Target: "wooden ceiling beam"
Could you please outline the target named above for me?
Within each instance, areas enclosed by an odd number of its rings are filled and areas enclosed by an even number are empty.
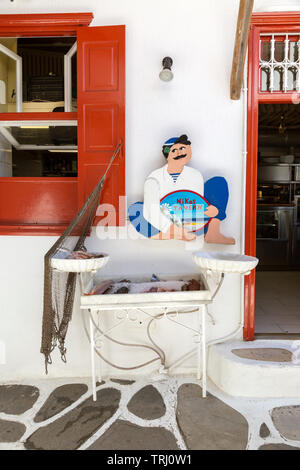
[[[231,99],[236,100],[240,100],[243,79],[244,67],[248,43],[249,32],[250,28],[250,23],[254,4],[254,0],[240,0],[240,3],[238,16],[236,32],[234,52],[233,59],[231,76],[230,89],[230,93]]]

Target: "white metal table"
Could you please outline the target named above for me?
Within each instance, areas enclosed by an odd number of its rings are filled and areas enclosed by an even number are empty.
[[[166,366],[166,355],[162,348],[155,343],[151,335],[151,327],[153,323],[163,318],[191,331],[194,335],[197,346],[197,379],[200,380],[202,371],[202,396],[206,398],[206,327],[207,305],[211,304],[216,293],[212,294],[202,273],[194,274],[187,276],[176,276],[182,280],[195,278],[201,281],[202,289],[198,291],[164,292],[129,294],[84,295],[85,292],[89,292],[93,283],[92,276],[85,273],[80,273],[81,295],[80,307],[83,312],[84,327],[90,341],[90,351],[92,375],[93,399],[96,400],[96,380],[102,378],[101,365],[102,360],[114,367],[123,370],[138,369],[156,361],[160,361],[159,373],[168,373],[169,367]],[[153,350],[155,358],[145,363],[126,368],[112,363],[109,359],[104,357],[101,351],[101,345],[104,340],[134,348],[138,347]],[[111,337],[111,332],[125,322],[135,321],[134,316],[131,312],[142,312],[148,319],[146,332],[149,340],[149,344],[136,344],[118,341]],[[119,311],[119,320],[113,325],[106,329],[100,324],[106,312]],[[194,313],[197,318],[197,327],[195,328],[180,321],[180,316]],[[101,358],[97,375],[96,368],[95,353]],[[171,276],[158,276],[165,280],[170,280]],[[150,312],[157,308],[160,312],[154,315]],[[223,283],[221,278],[219,284]]]

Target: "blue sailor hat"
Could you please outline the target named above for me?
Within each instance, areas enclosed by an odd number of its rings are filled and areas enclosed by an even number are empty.
[[[173,137],[171,138],[164,142],[166,143],[162,144],[165,146],[170,146],[170,147],[175,144],[178,139],[178,137]]]
[[[177,141],[178,139],[178,137],[173,137],[169,139],[163,144],[162,150],[165,157],[167,158],[171,148]]]
[[[163,154],[167,159],[169,154],[169,153],[172,146],[177,143],[183,143],[186,145],[190,145],[191,143],[188,139],[187,135],[185,134],[184,134],[179,137],[174,137],[170,138],[163,144],[162,149]]]

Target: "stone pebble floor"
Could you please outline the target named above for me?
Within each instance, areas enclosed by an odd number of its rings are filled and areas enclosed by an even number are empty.
[[[41,380],[33,384],[0,384],[0,450],[14,449],[19,450],[86,450],[207,450],[240,449],[259,450],[300,450],[300,399],[252,399],[231,397],[224,394],[210,382],[208,398],[202,399],[201,388],[195,379],[184,377],[162,377],[156,380],[143,378],[135,380],[110,379],[97,385],[97,402],[92,401],[90,380],[86,379],[63,380],[63,379]]]

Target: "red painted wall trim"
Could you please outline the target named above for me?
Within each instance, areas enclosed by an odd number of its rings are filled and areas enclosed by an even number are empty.
[[[248,101],[247,116],[248,124],[247,133],[248,151],[246,171],[247,176],[246,181],[245,237],[245,253],[250,256],[255,256],[256,252],[256,186],[257,164],[256,156],[257,154],[257,139],[258,117],[258,101],[254,98],[257,85],[256,63],[258,51],[256,46],[257,42],[257,34],[251,27],[249,39],[248,86]],[[245,309],[244,335],[244,339],[249,340],[254,339],[254,324],[255,302],[255,271],[252,271],[250,275],[245,277],[245,291],[244,295]]]
[[[261,32],[300,32],[300,12],[275,12],[273,13],[254,13],[252,17],[249,40],[248,59],[248,103],[247,116],[248,120],[247,129],[247,147],[248,151],[247,160],[246,197],[245,220],[245,253],[251,256],[256,256],[256,223],[257,199],[256,195],[257,187],[257,161],[258,139],[258,111],[259,103],[274,103],[279,102],[291,103],[294,92],[290,93],[259,93],[258,86],[259,37]],[[255,328],[255,272],[253,272],[245,278],[244,305],[244,340],[254,340]]]
[[[270,25],[273,26],[277,24],[281,26],[284,24],[292,24],[300,22],[300,12],[296,11],[290,12],[273,12],[263,13],[257,12],[252,14],[251,24],[257,26],[261,25],[266,26]]]
[[[25,225],[4,225],[0,224],[0,236],[43,236],[60,236],[67,227],[67,225],[55,224],[57,225],[41,225],[37,224],[29,225],[31,224]]]
[[[45,120],[77,120],[77,112],[33,112],[31,113],[27,112],[21,113],[0,113],[0,121],[19,121],[38,120],[36,121]]]

